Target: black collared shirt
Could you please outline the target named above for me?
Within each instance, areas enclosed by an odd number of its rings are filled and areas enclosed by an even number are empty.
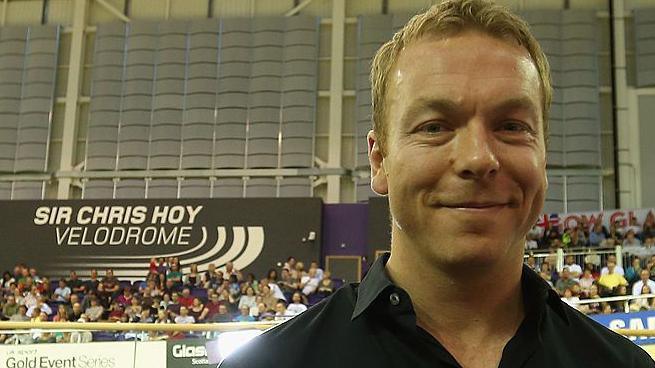
[[[393,367],[431,368],[460,366],[450,353],[426,331],[416,326],[416,318],[409,295],[391,282],[384,269],[389,256],[388,252],[377,260],[361,283],[343,287],[331,297],[291,320],[266,332],[230,356],[221,364],[220,368],[270,368],[274,367],[297,368]],[[655,367],[655,363],[646,352],[627,339],[610,331],[562,302],[557,294],[540,277],[527,267],[524,266],[522,278],[526,316],[515,335],[504,348],[499,368],[538,367],[618,367],[623,368],[640,367]]]

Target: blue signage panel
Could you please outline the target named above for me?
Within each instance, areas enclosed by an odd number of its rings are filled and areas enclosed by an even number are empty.
[[[644,311],[646,312],[628,313],[619,313],[603,315],[590,315],[589,317],[610,329],[652,330],[655,330],[655,311]],[[655,344],[655,337],[634,337],[628,337],[637,344],[641,345],[648,344]]]

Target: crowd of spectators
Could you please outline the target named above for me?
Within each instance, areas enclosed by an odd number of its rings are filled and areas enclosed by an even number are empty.
[[[621,222],[617,221],[611,224],[609,231],[603,224],[602,214],[592,224],[584,217],[573,227],[560,231],[559,226],[550,226],[545,229],[536,227],[526,236],[526,264],[533,269],[559,293],[563,301],[585,313],[590,314],[625,312],[625,301],[607,302],[580,302],[586,300],[605,297],[638,295],[655,293],[655,216],[651,210],[645,218],[643,224],[639,224],[636,218],[630,218],[625,226],[621,226]],[[555,266],[556,260],[555,250],[559,248],[568,249],[581,247],[590,248],[613,248],[621,244],[624,257],[625,269],[617,264],[616,256],[610,253],[601,265],[601,257],[597,254],[583,252],[577,259],[572,255],[566,256],[563,268],[559,273]],[[642,298],[629,301],[628,306],[629,311],[655,310],[655,298]],[[533,254],[533,250],[550,249],[550,254],[538,260]]]
[[[601,301],[597,302],[590,302],[590,300],[607,297],[636,296],[655,293],[655,255],[642,260],[639,256],[632,256],[630,266],[626,268],[618,265],[615,255],[608,255],[602,268],[588,261],[582,266],[576,263],[576,258],[572,255],[567,255],[562,269],[559,273],[553,265],[552,259],[547,258],[538,265],[534,256],[528,256],[525,263],[533,269],[556,290],[564,302],[586,314],[605,314],[626,312],[625,299],[612,302]],[[655,310],[655,298],[632,299],[628,304],[629,311]]]
[[[289,257],[282,267],[270,269],[266,276],[260,279],[251,273],[245,275],[230,262],[220,269],[210,263],[206,270],[200,271],[195,263],[183,271],[178,258],[151,258],[147,279],[134,283],[116,278],[112,269],[107,269],[101,278],[95,269],[82,280],[75,271],[71,271],[69,277],[54,280],[39,274],[38,270],[25,264],[17,264],[12,271],[4,272],[0,286],[0,319],[14,321],[100,322],[183,323],[205,323],[285,320],[303,312],[310,306],[333,293],[337,285],[328,271],[323,271],[314,260],[307,268],[293,257]],[[69,336],[53,334],[39,334],[37,340],[49,341],[69,341]],[[0,335],[0,342],[13,342],[10,336]],[[176,333],[159,336],[174,338]]]

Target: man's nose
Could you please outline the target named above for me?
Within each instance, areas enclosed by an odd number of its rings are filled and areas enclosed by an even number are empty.
[[[465,179],[482,180],[492,178],[498,171],[500,167],[495,150],[495,146],[493,140],[493,133],[488,131],[481,122],[470,122],[467,126],[460,130],[456,139],[456,144],[451,161],[456,172],[461,178]]]

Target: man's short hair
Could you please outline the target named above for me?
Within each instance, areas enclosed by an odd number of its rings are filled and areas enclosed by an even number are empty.
[[[505,7],[486,0],[447,0],[432,7],[423,13],[416,15],[386,43],[378,50],[372,62],[370,78],[372,87],[372,112],[373,126],[381,151],[385,153],[386,132],[386,98],[388,86],[388,82],[392,69],[404,48],[426,36],[448,37],[461,33],[467,30],[476,30],[496,38],[507,39],[515,41],[529,52],[538,72],[541,86],[544,139],[547,140],[548,132],[548,114],[552,98],[552,91],[549,65],[545,55],[537,41],[531,33],[528,24]]]

